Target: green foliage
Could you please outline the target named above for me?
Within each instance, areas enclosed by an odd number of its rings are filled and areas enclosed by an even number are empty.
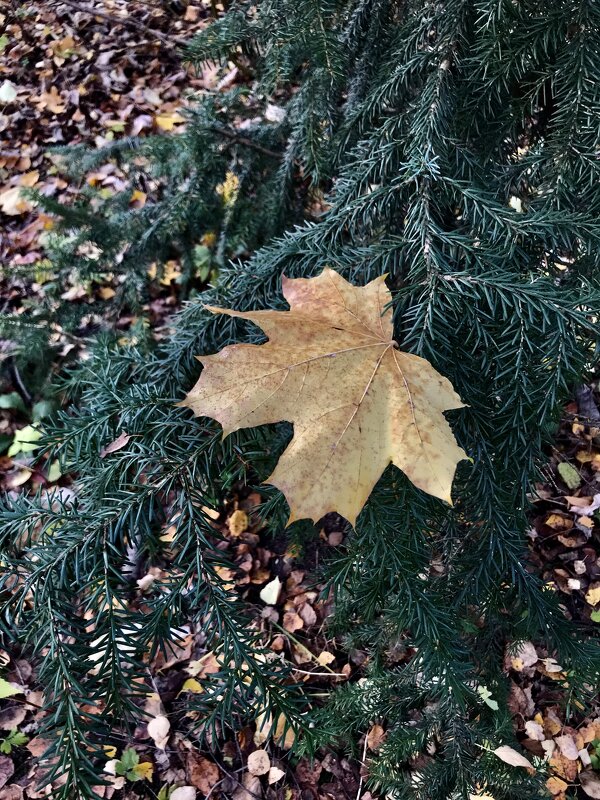
[[[229,147],[212,127],[215,119],[227,130],[234,103],[201,104],[185,135],[147,144],[149,164],[157,157],[172,217],[152,209],[139,216],[130,264],[199,240],[187,222],[197,212],[193,230],[236,230],[220,259],[217,285],[187,305],[175,321],[173,335],[159,346],[120,347],[105,338],[63,384],[74,404],[48,424],[44,443],[65,471],[78,472],[74,496],[7,499],[1,518],[5,633],[18,629],[37,651],[51,715],[44,720],[57,774],[67,775],[60,797],[90,797],[102,744],[110,739],[110,719],[131,727],[139,717],[139,676],[144,653],[168,647],[178,626],[192,620],[222,656],[222,670],[190,702],[201,714],[197,735],[208,736],[269,709],[285,714],[308,752],[326,741],[346,748],[375,721],[383,723],[389,735],[370,768],[371,789],[406,799],[466,798],[480,784],[498,800],[542,797],[537,779],[505,764],[489,751],[512,737],[502,662],[507,642],[533,638],[545,644],[569,673],[567,699],[597,682],[597,651],[563,615],[555,592],[543,585],[526,560],[527,498],[544,460],[543,448],[556,425],[561,404],[596,358],[600,296],[597,275],[600,242],[598,160],[600,6],[591,0],[449,0],[445,3],[354,0],[326,3],[261,0],[259,4],[241,3],[189,45],[195,59],[229,57],[257,71],[260,87],[287,110],[283,123],[251,126],[243,135],[282,154],[280,162],[237,142],[247,215],[232,229],[209,192],[231,167]],[[236,483],[259,484],[290,435],[286,424],[237,432],[222,442],[217,425],[174,407],[198,376],[196,356],[237,341],[261,341],[254,329],[204,311],[204,303],[236,308],[283,308],[280,276],[311,276],[327,265],[360,284],[386,272],[393,292],[396,336],[403,349],[425,357],[450,380],[469,407],[449,415],[459,443],[473,459],[459,465],[452,508],[419,492],[393,467],[384,474],[346,542],[324,571],[337,604],[330,631],[369,655],[364,679],[337,690],[324,707],[292,682],[288,664],[272,659],[248,624],[247,611],[218,575],[227,562],[204,508],[216,508]],[[144,609],[130,610],[131,565],[161,563],[163,528],[175,526],[174,571],[153,586]],[[327,189],[328,211],[293,229],[294,212],[271,217],[301,175],[315,198]],[[282,497],[267,487],[261,512],[271,533],[281,532],[287,515]],[[119,228],[104,220],[95,243],[113,257],[131,214],[124,209]],[[204,166],[183,187],[184,142],[198,142],[194,151]],[[286,231],[239,264],[227,264],[226,256],[252,249],[285,227]],[[124,431],[131,436],[127,446],[102,459],[99,452]],[[409,768],[415,753],[429,753],[417,775]],[[90,701],[102,705],[102,715],[81,711]],[[80,242],[91,238],[83,209]],[[242,220],[256,227],[242,236]]]
[[[10,732],[5,738],[0,741],[0,753],[9,755],[12,752],[13,748],[22,746],[29,741],[28,737],[14,728]]]

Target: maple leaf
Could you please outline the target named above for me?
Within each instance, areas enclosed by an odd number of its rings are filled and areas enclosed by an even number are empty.
[[[400,468],[419,489],[451,503],[451,486],[457,462],[468,457],[458,445],[442,412],[464,406],[449,382],[423,358],[400,351],[393,338],[391,295],[381,276],[363,287],[354,287],[332,269],[325,269],[319,276],[307,279],[283,279],[283,293],[291,310],[241,312],[207,306],[210,311],[250,320],[262,329],[270,341],[260,345],[239,344],[230,346],[213,355],[199,356],[204,368],[198,382],[180,405],[189,406],[195,414],[212,417],[223,425],[223,438],[238,429],[283,421],[294,423],[294,437],[266,482],[282,490],[290,507],[289,523],[307,517],[316,520],[335,510],[353,525],[375,484],[390,461]]]

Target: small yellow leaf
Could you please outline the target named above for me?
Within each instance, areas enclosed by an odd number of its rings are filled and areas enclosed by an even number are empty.
[[[51,483],[56,482],[62,475],[60,464],[58,460],[53,460],[50,466],[47,473],[47,480]]]
[[[591,605],[597,605],[600,601],[600,583],[593,583],[589,588],[585,596],[586,601]]]
[[[236,538],[246,531],[248,527],[249,521],[248,514],[244,511],[239,509],[234,511],[227,521],[227,525],[231,535]]]
[[[176,112],[171,113],[166,113],[155,115],[154,120],[157,127],[162,130],[167,131],[172,131],[175,126],[184,122],[186,119]]]
[[[147,197],[146,193],[140,190],[134,190],[131,197],[130,201],[130,205],[134,205],[137,208],[142,208],[145,204]]]
[[[319,655],[316,660],[320,665],[324,666],[328,665],[335,660],[335,656],[327,651],[322,651]]]
[[[153,767],[152,763],[148,762],[141,762],[133,767],[133,771],[139,779],[152,780],[153,774]]]
[[[571,530],[573,526],[573,520],[565,515],[554,513],[549,515],[545,521],[546,525],[554,530]]]
[[[106,301],[113,298],[116,294],[115,290],[110,287],[105,286],[98,288],[98,293],[101,299]]]
[[[205,692],[202,686],[198,680],[194,678],[188,678],[184,683],[182,687],[181,692],[188,692],[198,694]]]

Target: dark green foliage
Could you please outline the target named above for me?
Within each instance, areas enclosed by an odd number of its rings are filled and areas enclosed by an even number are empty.
[[[512,739],[502,664],[507,642],[535,638],[570,672],[567,698],[597,680],[597,653],[574,623],[565,620],[553,590],[543,586],[526,561],[527,500],[544,459],[542,448],[556,426],[561,404],[595,361],[600,293],[597,281],[599,242],[598,119],[600,83],[600,6],[591,0],[394,2],[371,0],[326,3],[274,1],[237,6],[189,45],[196,60],[229,55],[257,68],[261,91],[279,91],[279,104],[293,83],[285,119],[268,139],[260,126],[251,135],[283,157],[264,184],[251,148],[244,152],[247,181],[266,208],[275,208],[298,175],[310,176],[313,196],[328,188],[329,210],[317,220],[288,231],[239,265],[222,264],[218,283],[201,301],[237,309],[282,308],[280,276],[310,276],[329,265],[360,285],[387,271],[393,292],[396,334],[402,348],[423,356],[451,380],[468,407],[449,415],[457,438],[473,460],[458,467],[452,508],[419,492],[393,467],[386,472],[326,575],[337,601],[332,630],[369,656],[364,679],[344,687],[302,724],[306,749],[329,742],[342,748],[379,720],[390,734],[371,768],[372,788],[400,798],[466,798],[480,785],[498,800],[545,796],[537,781],[488,752]],[[41,649],[51,643],[42,671],[53,710],[47,725],[59,739],[60,766],[70,775],[64,796],[86,795],[93,770],[82,742],[107,743],[112,717],[135,718],[131,680],[143,651],[167,643],[172,629],[192,619],[223,649],[223,673],[201,699],[204,729],[258,715],[266,698],[298,727],[303,700],[282,663],[258,659],[260,644],[249,639],[243,610],[219,582],[220,553],[202,506],[215,507],[237,481],[255,484],[265,477],[289,434],[286,425],[240,432],[220,443],[218,426],[174,407],[198,375],[196,356],[236,341],[258,341],[257,334],[233,319],[211,316],[196,299],[178,315],[173,336],[156,350],[98,344],[92,359],[67,377],[74,404],[48,428],[47,443],[79,477],[75,505],[44,500],[8,502],[2,528],[7,629],[14,623]],[[176,524],[180,575],[154,589],[149,613],[128,611],[127,561],[160,562],[162,525],[168,518]],[[138,230],[168,249],[187,232],[186,213],[198,213],[196,229],[217,227],[211,203],[199,200],[165,227],[140,214]],[[270,530],[280,532],[286,517],[283,498],[267,489],[264,515]],[[104,724],[77,711],[78,697],[106,703]],[[264,219],[244,240],[244,249],[268,238],[294,214],[267,228]],[[99,451],[125,430],[132,437],[125,448],[102,459]],[[203,110],[186,137],[208,144]],[[172,141],[164,138],[164,166],[180,177]],[[86,609],[98,627],[87,635],[77,614]],[[408,768],[414,754],[428,752],[416,777]],[[89,655],[102,651],[103,668],[91,675]],[[222,180],[228,161],[221,158],[208,166]],[[23,590],[9,597],[14,572],[20,572]],[[487,688],[501,707],[495,712],[481,698]],[[249,684],[240,680],[240,665],[248,664]]]

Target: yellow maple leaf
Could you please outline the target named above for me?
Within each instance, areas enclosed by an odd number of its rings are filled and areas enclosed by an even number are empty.
[[[423,358],[400,351],[393,339],[391,296],[382,276],[363,287],[354,287],[332,269],[325,269],[319,276],[307,279],[283,279],[283,292],[291,310],[242,312],[208,307],[210,311],[250,320],[261,328],[270,341],[263,345],[232,345],[215,354],[200,356],[204,369],[198,382],[180,405],[189,406],[196,415],[209,416],[221,422],[224,437],[238,429],[286,420],[294,424],[294,436],[267,482],[282,490],[291,509],[288,524],[300,518],[318,519],[335,510],[353,524],[385,467],[394,462],[418,488],[451,503],[451,486],[458,461],[468,457],[458,445],[442,412],[464,406],[449,382]]]

